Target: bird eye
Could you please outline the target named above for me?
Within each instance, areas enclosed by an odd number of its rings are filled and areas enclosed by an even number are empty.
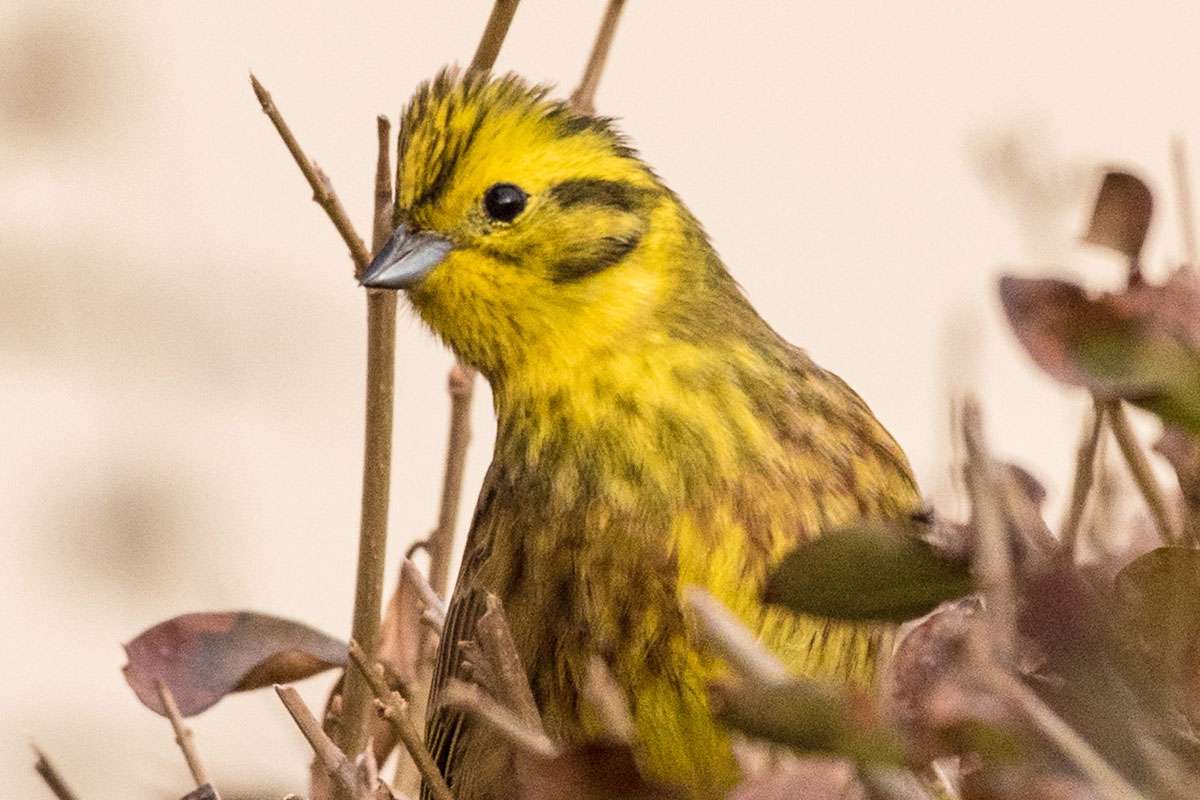
[[[526,204],[527,196],[523,190],[513,184],[501,183],[490,187],[484,195],[484,205],[487,213],[492,219],[502,222],[510,222],[524,210]]]

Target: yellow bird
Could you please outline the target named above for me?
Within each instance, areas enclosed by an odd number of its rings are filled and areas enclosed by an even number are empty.
[[[477,368],[491,384],[498,426],[494,455],[475,510],[436,668],[426,740],[459,800],[498,800],[514,796],[511,755],[483,726],[437,704],[436,693],[462,669],[457,644],[470,638],[486,592],[501,598],[549,736],[561,742],[581,742],[600,733],[598,717],[580,696],[590,658],[601,657],[629,698],[637,732],[636,755],[645,773],[700,798],[720,796],[738,777],[727,735],[715,724],[707,707],[706,683],[721,667],[698,643],[681,595],[688,585],[702,586],[738,614],[797,674],[867,685],[891,641],[891,629],[801,617],[761,603],[761,587],[773,564],[805,537],[867,517],[895,517],[915,511],[920,499],[903,452],[851,388],[782,338],[756,313],[714,251],[700,223],[605,118],[579,114],[516,77],[461,76],[449,69],[419,88],[404,113],[399,143],[397,231],[362,280],[366,286],[405,290],[419,316],[464,362]],[[790,268],[791,246],[779,250],[780,268]]]

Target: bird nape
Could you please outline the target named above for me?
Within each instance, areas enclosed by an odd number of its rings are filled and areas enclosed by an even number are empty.
[[[718,258],[699,223],[605,118],[577,114],[515,76],[460,75],[448,70],[419,88],[404,113],[399,150],[397,231],[363,278],[368,287],[403,289],[426,324],[492,385],[498,425],[495,451],[475,511],[436,666],[426,740],[459,800],[491,800],[511,796],[512,757],[480,724],[438,704],[436,694],[462,669],[457,643],[470,638],[487,592],[501,598],[548,734],[560,742],[581,742],[600,733],[599,720],[580,696],[590,657],[601,657],[628,696],[636,727],[635,752],[644,773],[698,798],[720,796],[738,777],[728,737],[712,720],[704,689],[722,665],[699,645],[681,600],[686,586],[701,586],[732,609],[797,674],[869,686],[893,636],[889,627],[826,621],[763,606],[760,590],[771,566],[800,540],[857,520],[901,516],[919,507],[919,495],[903,452],[852,389],[784,340],[758,316]]]

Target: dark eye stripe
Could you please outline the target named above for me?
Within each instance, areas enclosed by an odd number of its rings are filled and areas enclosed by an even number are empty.
[[[589,242],[575,253],[560,259],[552,265],[552,280],[556,283],[569,283],[597,273],[616,265],[637,247],[642,235],[642,231],[637,231],[625,237],[607,237]]]
[[[584,205],[592,205],[606,207],[626,212],[634,212],[645,204],[651,191],[625,182],[596,179],[579,179],[561,182],[549,190],[549,196],[563,208],[569,208]]]

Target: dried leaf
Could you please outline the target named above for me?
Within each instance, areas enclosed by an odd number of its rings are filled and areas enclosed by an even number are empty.
[[[1192,432],[1200,432],[1200,282],[1192,272],[1182,269],[1163,285],[1136,285],[1123,292],[1089,298],[1080,286],[1058,280],[1003,277],[1000,283],[1001,300],[1015,334],[1037,364],[1055,378],[1068,384],[1086,387],[1102,398],[1124,398]]]
[[[214,788],[209,784],[205,783],[183,796],[182,800],[220,800],[220,796],[216,792]]]
[[[627,745],[610,743],[592,743],[575,748],[548,760],[522,757],[518,761],[518,778],[521,800],[650,800],[672,800],[683,796],[667,787],[653,785],[644,779],[637,767],[632,751]]]
[[[818,538],[802,544],[782,560],[767,581],[765,596],[766,602],[783,605],[798,612],[844,620],[874,620],[899,622],[920,617],[944,602],[973,592],[974,584],[967,561],[947,556],[916,535],[916,527],[905,521],[890,524],[866,525],[827,532]]]
[[[193,716],[211,706],[227,694],[280,683],[291,682],[346,663],[346,645],[301,623],[246,611],[185,614],[152,627],[125,645],[128,661],[124,669],[125,678],[144,705],[165,716],[155,683],[162,680],[173,693],[183,716]]]
[[[1125,657],[1131,661],[1134,668],[1151,677],[1149,684],[1162,693],[1168,702],[1182,703],[1186,712],[1200,720],[1200,551],[1181,547],[1162,547],[1140,557],[1128,565],[1118,574],[1115,585],[1117,628],[1120,632]]]
[[[1149,226],[1153,209],[1153,197],[1148,187],[1136,176],[1122,172],[1110,172],[1105,175],[1096,201],[1090,226],[1084,237],[1085,242],[1114,249],[1132,259],[1140,254]]]

